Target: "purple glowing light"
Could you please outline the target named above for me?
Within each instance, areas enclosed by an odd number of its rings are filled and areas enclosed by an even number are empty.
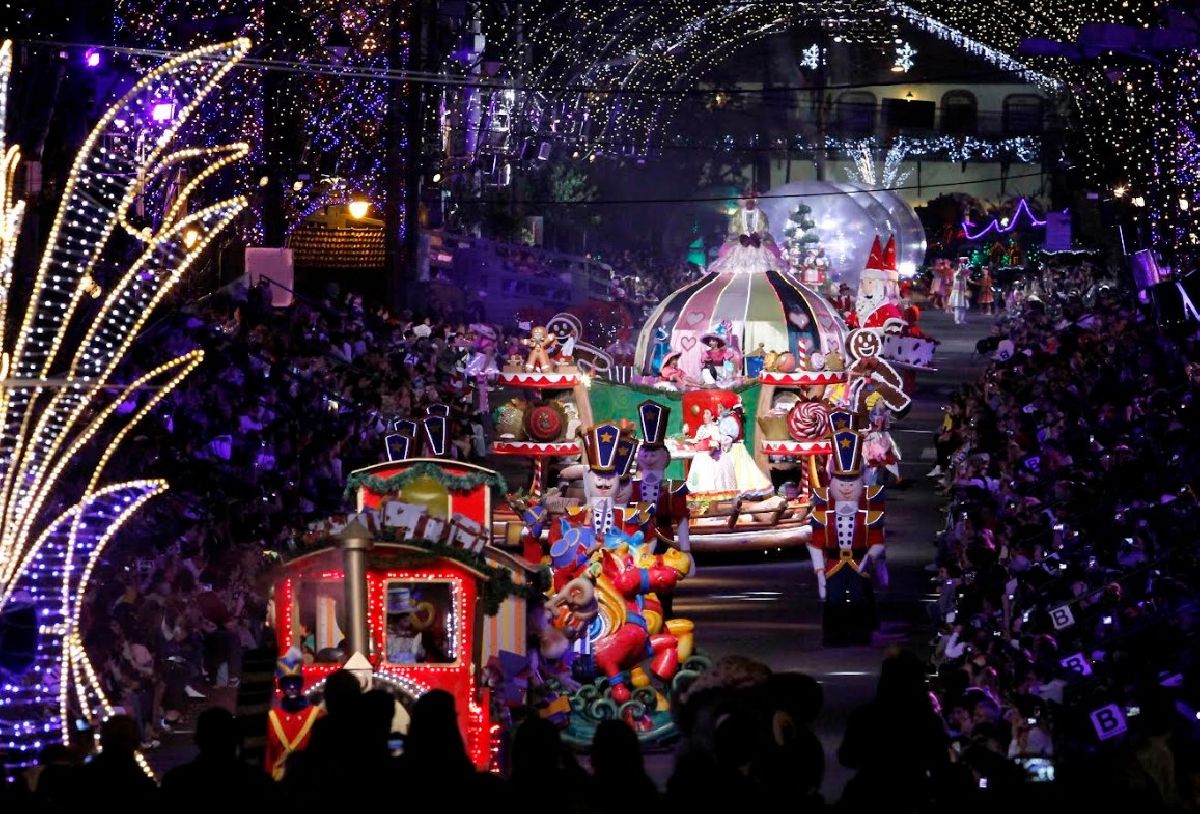
[[[1029,227],[1044,227],[1047,220],[1040,220],[1034,215],[1029,207],[1027,199],[1021,198],[1007,225],[1001,225],[998,219],[993,218],[991,223],[975,234],[970,233],[975,224],[967,219],[963,220],[962,225],[965,236],[969,240],[979,240],[994,230],[998,234],[1005,234],[1014,230],[1018,224],[1023,210],[1029,221]]]
[[[169,121],[175,116],[175,103],[168,101],[161,101],[153,104],[151,111],[151,117],[153,121],[161,123]]]
[[[89,68],[95,68],[99,66],[101,61],[101,54],[99,50],[95,48],[89,48],[85,51],[84,58],[84,63]]]

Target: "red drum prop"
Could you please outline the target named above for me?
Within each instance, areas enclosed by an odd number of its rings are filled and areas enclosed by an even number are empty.
[[[524,428],[527,435],[531,440],[542,442],[550,442],[555,441],[562,437],[566,427],[565,417],[560,408],[547,404],[540,404],[527,410],[524,416]]]

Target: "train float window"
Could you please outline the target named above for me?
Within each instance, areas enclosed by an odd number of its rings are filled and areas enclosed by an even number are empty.
[[[453,583],[445,581],[389,581],[386,588],[386,639],[385,643],[386,661],[391,664],[451,664],[457,661],[458,655],[455,651],[455,611],[453,599]]]

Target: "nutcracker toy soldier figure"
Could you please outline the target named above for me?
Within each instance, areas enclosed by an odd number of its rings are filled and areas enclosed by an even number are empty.
[[[620,542],[640,545],[652,517],[652,506],[647,503],[628,505],[621,493],[621,477],[630,470],[637,448],[637,441],[622,436],[621,428],[611,422],[592,426],[582,438],[587,455],[588,468],[583,477],[584,501],[582,505],[568,508],[561,524],[550,526],[550,555],[554,573],[554,589],[558,590],[582,571],[589,557],[597,548]]]
[[[676,548],[685,553],[690,551],[688,532],[687,484],[683,481],[669,481],[663,477],[671,458],[665,444],[670,408],[647,399],[637,406],[643,439],[637,457],[639,478],[633,482],[630,499],[633,504],[646,504],[654,507],[654,529],[647,529],[647,539],[654,536],[646,550],[655,554],[664,554],[670,548]],[[673,593],[660,594],[659,598],[662,604],[665,618],[670,618]]]
[[[854,414],[845,410],[833,410],[829,416],[834,450],[831,456],[831,478],[828,486],[813,486],[814,505],[812,513],[813,533],[809,548],[824,605],[823,631],[826,647],[868,643],[876,624],[873,578],[881,574],[884,535],[885,491],[882,485],[867,486],[862,479],[862,438],[854,424]]]
[[[302,658],[299,649],[293,647],[277,662],[276,677],[278,686],[282,694],[278,704],[269,711],[265,768],[275,781],[283,777],[288,754],[302,749],[307,745],[314,724],[322,713],[320,709],[311,705],[303,693]]]

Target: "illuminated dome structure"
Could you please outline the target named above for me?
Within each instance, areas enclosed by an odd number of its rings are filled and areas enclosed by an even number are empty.
[[[639,334],[635,357],[635,370],[642,375],[654,375],[652,368],[656,334],[667,336],[670,349],[681,352],[679,367],[692,377],[699,373],[701,355],[705,349],[702,336],[718,329],[726,320],[743,353],[754,351],[760,343],[768,350],[792,352],[798,359],[817,351],[827,354],[842,349],[846,330],[844,323],[827,299],[814,290],[798,282],[789,274],[768,270],[754,273],[709,273],[665,297],[654,310]]]
[[[830,260],[833,280],[856,289],[859,272],[866,264],[875,235],[896,236],[898,268],[902,274],[914,272],[924,260],[926,244],[923,226],[911,206],[896,193],[888,190],[871,190],[853,182],[796,181],[773,189],[759,200],[759,205],[770,221],[772,236],[779,245],[783,242],[790,215],[802,203],[812,208],[811,215],[820,243]]]

